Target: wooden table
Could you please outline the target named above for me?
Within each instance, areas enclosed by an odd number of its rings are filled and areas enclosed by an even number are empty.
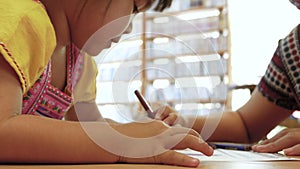
[[[157,165],[135,164],[102,164],[94,165],[96,164],[92,164],[90,165],[0,165],[0,169],[190,169],[192,168],[163,165]],[[300,161],[276,161],[272,162],[202,162],[198,168],[203,169],[300,169]]]

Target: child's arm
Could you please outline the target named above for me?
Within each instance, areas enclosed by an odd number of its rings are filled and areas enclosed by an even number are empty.
[[[15,73],[2,57],[0,57],[0,139],[0,162],[39,163],[113,163],[117,162],[140,163],[159,163],[195,167],[199,164],[199,160],[178,153],[167,148],[180,149],[190,148],[205,153],[203,154],[212,155],[213,151],[200,137],[195,131],[183,128],[171,128],[158,121],[147,123],[115,124],[107,125],[107,123],[95,122],[87,122],[83,123],[57,120],[48,118],[30,115],[20,115],[22,104],[22,92],[20,83]],[[104,149],[101,145],[103,144],[113,149],[116,148],[117,152]],[[133,138],[128,140],[126,144],[115,144],[124,142],[123,138]],[[156,153],[152,153],[155,147]],[[117,135],[112,134],[112,132],[117,133]],[[103,143],[99,145],[96,143]]]
[[[16,115],[20,114],[22,105],[22,92],[20,83],[17,76],[13,70],[4,59],[0,54],[0,57],[0,115],[0,147],[1,151],[0,156],[0,161],[3,162],[60,162],[64,163],[69,162],[106,162],[115,162],[119,159],[117,156],[105,151],[91,141],[84,131],[82,129],[79,123],[61,121],[57,120],[29,115]]]

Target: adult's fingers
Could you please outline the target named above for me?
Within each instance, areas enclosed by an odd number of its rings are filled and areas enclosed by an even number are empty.
[[[298,144],[294,146],[283,150],[285,155],[292,156],[299,156],[300,154],[300,144]]]
[[[264,145],[267,144],[274,142],[279,139],[283,137],[289,133],[291,131],[288,129],[284,129],[286,130],[283,130],[271,138],[269,139],[267,139],[261,142],[260,145]]]
[[[255,151],[264,153],[268,152],[272,153],[277,152],[290,147],[296,144],[295,140],[290,139],[287,135],[286,135],[281,138],[277,139],[273,142],[270,142],[260,145],[253,146],[252,149]]]

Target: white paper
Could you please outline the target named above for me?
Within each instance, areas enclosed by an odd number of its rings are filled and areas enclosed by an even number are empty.
[[[251,151],[228,150],[226,149],[215,149],[213,156],[208,157],[199,152],[188,149],[184,150],[177,151],[179,152],[188,155],[192,157],[197,158],[201,161],[285,161],[296,160],[300,160],[300,159],[295,158],[291,158],[280,154],[266,153],[259,153]]]

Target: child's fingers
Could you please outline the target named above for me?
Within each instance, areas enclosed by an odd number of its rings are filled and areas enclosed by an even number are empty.
[[[176,123],[178,116],[178,114],[176,113],[172,113],[170,114],[169,115],[169,116],[163,120],[165,123],[171,126],[172,126]]]

